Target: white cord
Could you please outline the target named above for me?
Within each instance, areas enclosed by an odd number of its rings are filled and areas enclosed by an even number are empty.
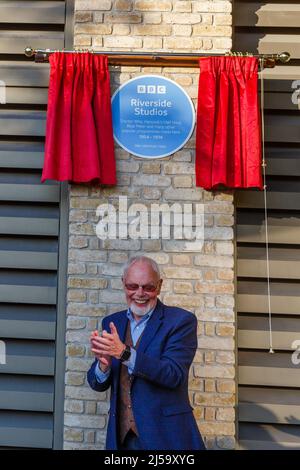
[[[268,222],[267,199],[266,173],[265,145],[264,120],[264,79],[263,74],[264,66],[263,59],[260,59],[261,79],[261,117],[262,139],[262,157],[263,179],[264,203],[265,231],[266,249],[266,258],[267,280],[268,311],[269,327],[269,353],[274,353],[273,346],[272,323],[271,301],[270,282],[270,275],[269,252]]]

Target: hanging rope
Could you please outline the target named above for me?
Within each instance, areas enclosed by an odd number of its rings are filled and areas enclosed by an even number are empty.
[[[267,288],[268,310],[269,334],[269,353],[274,353],[273,346],[272,321],[271,301],[270,280],[270,274],[269,251],[268,221],[267,200],[266,170],[265,147],[264,119],[264,91],[263,62],[260,58],[261,66],[261,70],[260,74],[261,82],[261,116],[262,138],[262,157],[263,179],[264,203],[265,232],[266,250],[266,259],[267,281]]]

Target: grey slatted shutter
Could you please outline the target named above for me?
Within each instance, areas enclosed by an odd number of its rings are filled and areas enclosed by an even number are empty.
[[[298,104],[292,102],[293,81],[300,79],[300,2],[277,2],[272,3],[235,0],[234,5],[234,50],[265,53],[279,53],[286,50],[292,54],[292,62],[287,65],[279,65],[274,69],[265,69],[265,142],[267,165],[267,196],[270,251],[271,303],[273,318],[273,338],[275,354],[269,354],[268,308],[267,295],[264,208],[263,193],[258,191],[239,191],[236,196],[237,218],[236,236],[237,242],[237,287],[239,387],[239,444],[241,449],[300,449],[300,368],[292,362],[292,342],[300,338],[300,248],[300,116]]]
[[[24,47],[61,49],[67,45],[66,39],[69,34],[66,24],[67,11],[72,18],[73,1],[0,1],[0,81],[5,84],[6,104],[0,104],[0,338],[6,345],[6,364],[0,364],[0,448],[59,448],[62,444],[62,428],[64,353],[64,287],[63,271],[65,266],[67,227],[67,195],[66,186],[51,181],[44,184],[40,182],[44,150],[45,127],[49,72],[49,64],[36,64],[24,57]]]

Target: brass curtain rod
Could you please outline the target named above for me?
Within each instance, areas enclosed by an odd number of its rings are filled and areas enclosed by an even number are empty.
[[[235,52],[219,53],[201,53],[197,54],[193,53],[181,53],[131,52],[107,51],[96,51],[85,49],[79,50],[62,50],[61,52],[71,53],[86,52],[90,52],[96,54],[106,55],[110,65],[119,66],[129,65],[144,66],[150,65],[159,67],[163,66],[176,67],[180,66],[187,67],[198,67],[198,62],[201,58],[213,56],[253,56],[262,59],[264,68],[271,68],[275,67],[276,62],[287,63],[290,59],[290,54],[287,52],[283,52],[279,54],[256,54]],[[34,49],[30,47],[25,47],[25,55],[28,57],[34,57],[35,62],[49,62],[49,55],[59,51],[47,49]]]

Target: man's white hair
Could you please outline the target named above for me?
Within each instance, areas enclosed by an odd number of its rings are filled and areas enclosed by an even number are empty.
[[[123,274],[122,278],[124,279],[130,267],[134,264],[138,262],[147,262],[157,274],[160,280],[160,270],[158,265],[155,260],[149,257],[141,255],[138,256],[135,256],[130,258],[126,263],[124,266],[123,270]]]

